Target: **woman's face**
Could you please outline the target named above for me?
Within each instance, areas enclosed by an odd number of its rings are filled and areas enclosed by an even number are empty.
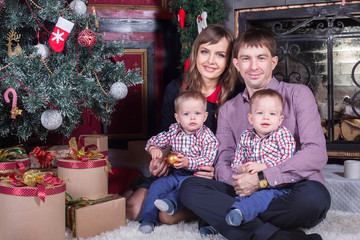
[[[197,53],[196,66],[199,72],[202,77],[203,81],[218,81],[221,75],[225,70],[229,57],[230,52],[228,51],[229,43],[224,36],[218,43],[212,44],[206,43],[200,45]]]

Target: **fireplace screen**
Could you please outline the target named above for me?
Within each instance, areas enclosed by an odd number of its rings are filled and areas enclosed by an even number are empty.
[[[308,85],[314,93],[322,120],[322,125],[328,144],[328,150],[351,152],[359,154],[360,132],[360,13],[360,4],[348,4],[344,6],[337,4],[301,6],[290,8],[251,10],[241,10],[237,12],[239,34],[249,28],[262,28],[271,32],[276,38],[279,63],[274,72],[278,80],[295,83],[300,83]]]

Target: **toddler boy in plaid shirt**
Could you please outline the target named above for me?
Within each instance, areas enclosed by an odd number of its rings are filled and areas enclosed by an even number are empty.
[[[143,206],[139,220],[140,224],[139,230],[144,233],[150,233],[153,229],[158,220],[158,211],[164,211],[172,215],[182,208],[178,198],[179,189],[182,182],[186,178],[193,175],[193,173],[199,170],[201,166],[212,166],[218,149],[218,142],[213,132],[207,127],[203,125],[208,115],[206,108],[207,101],[202,93],[195,91],[184,91],[179,94],[174,103],[175,107],[175,118],[177,122],[171,125],[168,130],[150,138],[147,143],[145,149],[152,157],[152,159],[160,159],[163,154],[161,150],[171,145],[171,151],[178,155],[177,161],[170,170],[168,175],[155,180],[151,185],[144,201]]]
[[[277,91],[270,89],[263,89],[255,92],[250,99],[250,112],[248,115],[248,119],[253,128],[246,130],[241,136],[236,148],[235,159],[231,166],[233,170],[239,173],[248,172],[253,174],[262,173],[262,170],[281,163],[294,154],[295,150],[295,141],[290,131],[284,127],[280,126],[284,117],[283,114],[283,100],[281,96]],[[225,219],[228,224],[234,226],[238,226],[254,219],[260,213],[265,211],[273,199],[290,191],[289,189],[271,189],[267,188],[255,192],[246,197],[237,196],[236,198],[238,201],[233,204]],[[268,186],[262,186],[263,189]]]

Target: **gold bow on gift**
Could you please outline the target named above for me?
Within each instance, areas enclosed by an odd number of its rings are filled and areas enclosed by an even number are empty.
[[[5,175],[0,179],[3,183],[11,185],[18,187],[28,186],[30,187],[34,187],[38,185],[43,185],[47,187],[54,187],[54,186],[62,184],[64,182],[59,178],[55,177],[53,173],[49,172],[41,172],[38,170],[29,170],[24,173],[20,173],[16,172],[6,175],[8,176]]]
[[[77,143],[74,137],[72,138],[71,138],[69,142],[70,148],[70,155],[73,159],[78,160],[85,162],[91,159],[94,159],[99,157],[104,158],[105,156],[97,151],[97,146],[95,145],[90,145],[82,147],[79,151]]]
[[[41,201],[45,203],[45,198],[47,194],[46,189],[47,187],[52,188],[59,185],[63,184],[63,181],[59,178],[55,177],[53,173],[49,172],[41,172],[38,170],[30,170],[22,174],[14,172],[0,178],[2,185],[12,186],[16,187],[24,187],[28,186],[37,188],[37,195],[41,200]],[[23,192],[24,189],[19,188],[18,192]],[[28,193],[25,187],[26,194]],[[29,196],[27,195],[19,195],[22,196]]]

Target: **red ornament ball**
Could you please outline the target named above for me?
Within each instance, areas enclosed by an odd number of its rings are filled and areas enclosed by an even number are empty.
[[[81,31],[78,37],[78,43],[83,47],[92,47],[96,44],[97,40],[97,38],[95,32],[89,29],[84,29],[86,30]]]

